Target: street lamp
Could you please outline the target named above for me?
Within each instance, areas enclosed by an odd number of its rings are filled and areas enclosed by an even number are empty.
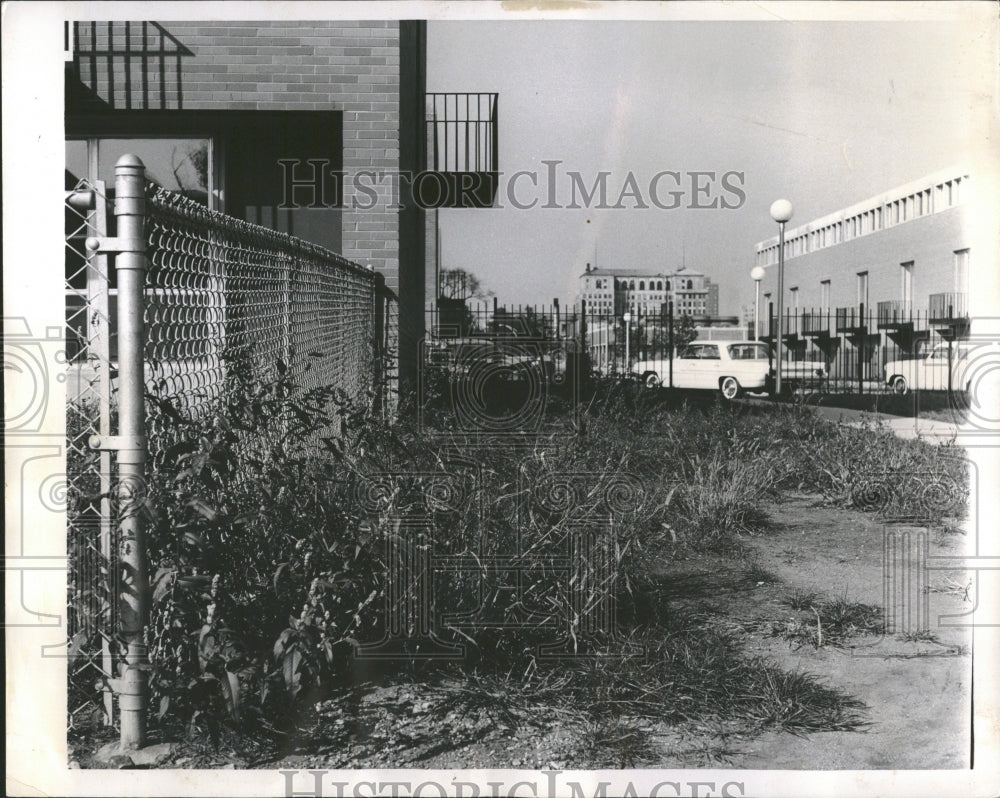
[[[782,350],[784,329],[783,310],[784,251],[784,241],[785,225],[793,216],[793,206],[788,200],[778,199],[770,206],[770,214],[779,226],[779,233],[777,303],[778,324],[776,348],[776,367],[775,390],[777,395],[781,397],[782,387],[781,377],[782,365]]]
[[[766,273],[765,269],[761,266],[755,266],[750,273],[751,278],[755,281],[756,297],[755,295],[754,318],[754,339],[758,341],[760,337],[759,316],[760,294],[760,286],[761,280],[765,277]]]

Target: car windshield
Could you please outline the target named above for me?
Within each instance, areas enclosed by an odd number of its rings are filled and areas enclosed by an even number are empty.
[[[768,360],[768,354],[766,346],[760,344],[750,343],[742,343],[740,344],[733,344],[728,347],[728,351],[731,359],[738,360]]]

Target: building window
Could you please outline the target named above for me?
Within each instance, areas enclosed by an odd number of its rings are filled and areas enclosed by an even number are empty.
[[[799,291],[798,287],[790,287],[790,306],[793,312],[794,313],[798,311],[799,305]]]
[[[955,291],[958,293],[966,293],[968,289],[969,253],[969,249],[965,249],[954,252],[954,265]]]
[[[645,281],[640,281],[639,284],[639,288],[640,292],[645,290]]]
[[[914,261],[905,262],[900,264],[901,286],[901,298],[902,302],[907,304],[912,301],[912,281]]]
[[[868,271],[865,271],[857,273],[857,301],[859,305],[863,304],[867,309],[868,303]]]
[[[210,208],[214,207],[212,141],[208,138],[91,138],[87,139],[71,139],[66,141],[66,180],[85,178],[105,181],[110,198],[113,194],[115,176],[114,169],[117,159],[127,153],[137,155],[145,166],[147,179],[159,186],[187,197]]]
[[[821,309],[825,310],[829,310],[830,306],[830,298],[831,280],[824,280],[820,282],[821,294]]]

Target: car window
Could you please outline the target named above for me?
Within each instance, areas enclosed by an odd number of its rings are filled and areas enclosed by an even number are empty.
[[[743,360],[764,360],[768,359],[766,349],[762,346],[757,344],[747,343],[745,344],[733,344],[728,347],[728,351],[732,359]]]
[[[705,345],[701,347],[702,351],[699,357],[706,359],[721,359],[718,346],[714,345]]]
[[[681,359],[694,359],[698,358],[701,347],[688,345],[680,349],[677,356]]]

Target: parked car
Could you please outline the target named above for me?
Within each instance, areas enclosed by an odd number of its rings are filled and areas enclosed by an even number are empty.
[[[733,400],[744,391],[761,391],[765,389],[771,376],[770,352],[766,344],[749,341],[728,342],[722,341],[697,341],[679,348],[673,362],[673,387],[687,389],[718,390],[726,400]],[[668,358],[638,361],[632,368],[633,375],[639,377],[647,387],[655,388],[668,384],[670,366]]]
[[[949,346],[946,342],[936,345],[925,356],[912,359],[894,360],[887,363],[884,369],[885,384],[896,394],[906,394],[912,390],[932,390],[945,391],[949,389],[949,362],[951,362],[951,389],[956,390],[968,390],[966,371],[968,366],[968,355],[973,346],[967,342],[956,342],[952,344],[951,357],[949,361]]]
[[[784,359],[781,372],[783,384],[782,390],[793,391],[802,388],[821,386],[830,374],[826,363],[821,361]],[[774,390],[769,382],[768,391]]]
[[[451,338],[428,339],[424,346],[426,365],[447,372],[452,379],[461,380],[472,378],[482,379],[486,374],[491,378],[509,382],[539,379],[546,383],[563,380],[567,370],[567,351],[556,342],[534,339],[505,331],[501,334],[485,334]]]
[[[765,343],[750,341],[720,342],[697,341],[679,349],[673,363],[673,384],[675,388],[692,389],[719,390],[726,399],[733,399],[745,391],[773,391],[775,374],[772,362],[772,353]],[[791,390],[821,384],[828,376],[827,364],[817,361],[799,361],[785,360],[782,369],[783,390]],[[669,368],[668,358],[637,362],[632,370],[649,388],[668,384]]]

